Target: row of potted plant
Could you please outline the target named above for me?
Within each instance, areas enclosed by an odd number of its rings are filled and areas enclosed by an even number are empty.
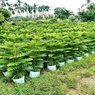
[[[4,75],[8,77],[10,76],[11,76],[12,73],[17,74],[19,74],[20,71],[21,75],[24,71],[24,69],[30,70],[29,69],[27,66],[32,65],[31,67],[34,67],[30,69],[32,70],[32,69],[34,70],[32,71],[31,71],[29,75],[31,77],[35,76],[35,77],[41,73],[37,72],[37,74],[36,76],[32,74],[34,73],[35,75],[35,72],[32,72],[37,70],[35,69],[39,70],[37,69],[41,70],[40,69],[38,65],[40,65],[40,67],[43,67],[41,63],[43,63],[45,60],[48,66],[48,70],[56,70],[56,65],[61,58],[64,59],[64,56],[61,54],[61,56],[58,55],[60,54],[59,51],[57,51],[55,47],[53,45],[52,43],[47,44],[47,49],[44,49],[48,51],[43,51],[43,47],[39,48],[40,44],[39,46],[39,42],[36,47],[32,45],[34,45],[35,44],[30,45],[32,44],[28,45],[30,44],[26,44],[26,42],[22,43],[16,43],[8,41],[7,42],[3,42],[5,43],[1,46],[0,47],[1,51],[2,50],[0,53],[0,61],[2,70]],[[67,58],[68,60],[65,59],[67,63],[69,63],[74,62],[73,55],[70,57],[67,56]],[[75,59],[80,60],[83,58],[79,56]],[[88,54],[90,53],[87,53],[83,55],[87,56],[90,55]],[[89,52],[93,54],[95,53],[93,49],[93,51]],[[30,48],[28,47],[32,47],[32,51],[29,51]],[[14,78],[13,76],[13,80],[14,82]],[[62,62],[63,64],[65,63],[63,62]],[[59,54],[57,55],[58,52]],[[55,66],[50,66],[53,65]],[[25,78],[24,76],[23,78]],[[57,48],[57,45],[56,46]],[[8,73],[8,76],[7,75]]]
[[[43,67],[43,63],[42,63],[38,66],[33,65],[35,66],[28,66],[24,69],[29,72],[29,76],[30,78],[34,78],[39,77],[41,73],[40,72],[40,71]],[[12,77],[13,82],[18,83],[24,83],[25,81],[25,74],[20,72],[18,72],[18,75]],[[75,61],[76,60],[82,60],[83,57],[81,55],[80,57],[76,57],[74,61],[74,59],[69,59],[65,62],[66,61],[62,62],[59,62],[58,65],[59,67],[63,67],[66,63],[71,63]],[[50,63],[47,67],[48,70],[51,71],[58,69],[57,68],[56,64],[52,63]],[[4,76],[8,78],[10,78],[12,76],[12,72],[3,72]],[[84,56],[87,57],[91,54],[95,54],[95,51],[91,51],[90,53],[85,53]],[[3,68],[2,64],[0,67],[1,68]],[[41,60],[41,62],[42,62],[42,61]],[[49,60],[49,62],[50,62],[50,61]],[[52,61],[51,60],[51,62],[52,62]],[[54,64],[54,65],[53,66],[53,64]]]

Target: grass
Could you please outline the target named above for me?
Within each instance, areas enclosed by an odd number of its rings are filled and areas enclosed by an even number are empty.
[[[69,63],[64,66],[64,67],[59,69],[55,71],[49,72],[45,71],[39,78],[30,79],[32,78],[27,78],[25,83],[23,84],[15,84],[11,82],[7,82],[3,81],[5,79],[1,80],[3,79],[1,77],[0,84],[0,95],[74,95],[74,91],[73,94],[68,92],[70,92],[70,91],[74,90],[78,92],[80,89],[82,94],[83,95],[94,95],[95,93],[95,91],[91,88],[95,87],[93,85],[92,87],[88,84],[83,83],[85,82],[81,82],[84,77],[85,78],[90,78],[90,77],[95,75],[95,69],[94,71],[95,63],[95,55],[91,55],[87,58],[82,59],[84,60],[73,62],[74,63]],[[80,88],[77,90],[78,85],[80,85]],[[80,81],[81,83],[82,84],[78,84]],[[77,95],[79,95],[78,93]]]
[[[95,95],[95,88],[92,87],[86,84],[82,84],[81,90],[83,94],[84,93],[83,95]]]

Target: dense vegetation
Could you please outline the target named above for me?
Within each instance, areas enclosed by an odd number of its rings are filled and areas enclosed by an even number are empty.
[[[68,62],[68,60],[76,59],[76,57],[80,57],[84,55],[86,53],[90,53],[95,50],[94,46],[95,44],[95,34],[94,30],[95,30],[94,26],[94,22],[88,23],[81,23],[66,21],[60,21],[56,23],[52,23],[49,21],[40,21],[32,22],[30,21],[26,22],[20,21],[22,22],[18,22],[14,23],[16,24],[15,26],[10,23],[4,23],[4,24],[0,26],[0,50],[0,60],[1,68],[0,68],[2,72],[7,72],[12,73],[11,77],[18,74],[27,74],[26,72],[26,68],[30,66],[30,68],[31,66],[33,71],[37,71],[41,69],[40,66],[40,65],[44,64],[44,67],[41,68],[47,68],[48,65],[58,65],[59,62]]]

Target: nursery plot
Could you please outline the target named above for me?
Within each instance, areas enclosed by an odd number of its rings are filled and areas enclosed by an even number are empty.
[[[10,23],[6,23],[0,26],[0,63],[1,67],[0,70],[3,72],[12,72],[12,76],[11,77],[14,75],[25,72],[26,74],[26,68],[30,66],[32,68],[29,70],[38,71],[42,68],[43,63],[50,66],[54,65],[58,65],[59,62],[67,62],[67,60],[70,60],[78,58],[84,55],[84,54],[95,50],[95,23],[91,22],[92,23],[88,23],[64,22],[59,22],[51,24],[49,22],[47,23],[42,23],[42,24],[35,22],[24,22],[20,21],[22,22],[17,22],[15,26]]]

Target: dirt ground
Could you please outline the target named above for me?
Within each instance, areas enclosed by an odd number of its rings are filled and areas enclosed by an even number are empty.
[[[95,75],[92,76],[87,78],[83,78],[78,81],[77,84],[76,88],[74,89],[70,89],[67,94],[68,95],[95,95]]]

